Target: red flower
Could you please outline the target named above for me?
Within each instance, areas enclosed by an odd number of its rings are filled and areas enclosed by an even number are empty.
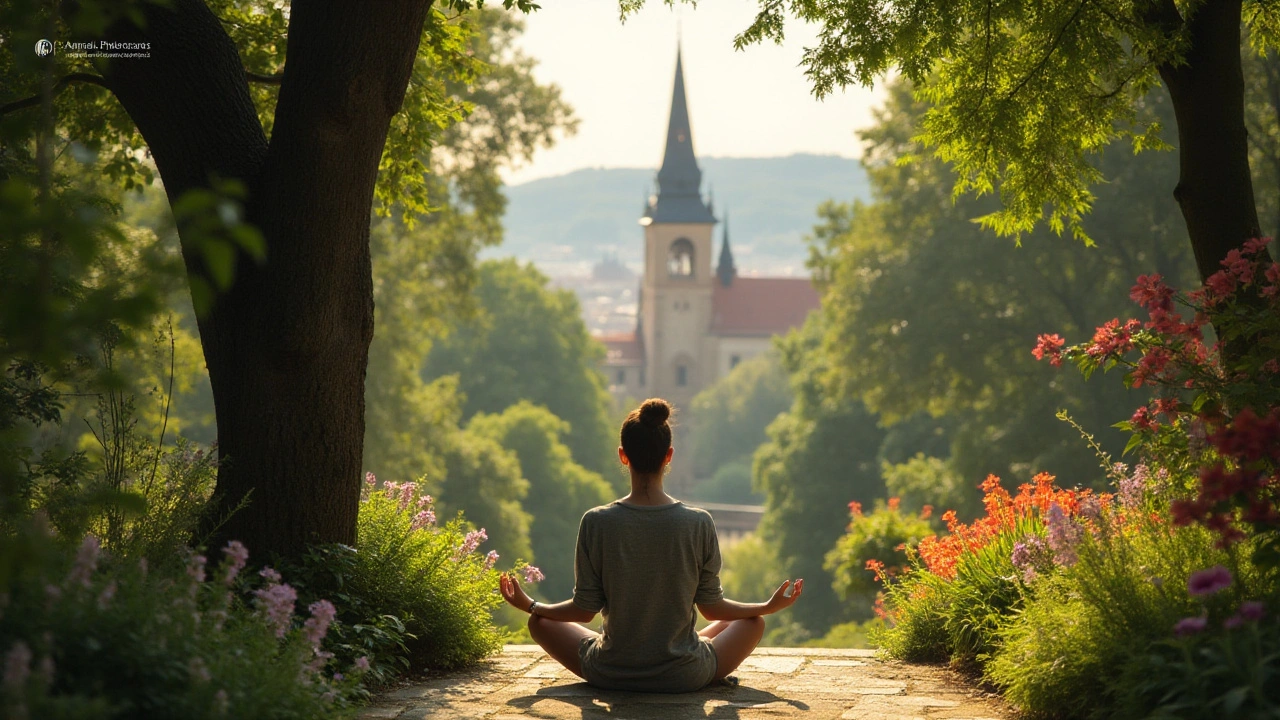
[[[1162,282],[1162,276],[1157,274],[1140,275],[1131,290],[1130,297],[1136,303],[1145,308],[1156,309],[1168,309],[1172,302],[1173,290]]]
[[[1042,334],[1037,337],[1037,345],[1033,348],[1032,353],[1036,360],[1040,360],[1046,357],[1050,359],[1051,365],[1058,366],[1062,363],[1061,353],[1061,349],[1065,344],[1065,340],[1057,334]]]
[[[897,512],[900,506],[900,498],[896,497],[890,497],[887,504],[890,511]]]
[[[851,514],[855,517],[861,517],[863,513],[861,503],[857,501],[852,501],[848,503],[848,507]]]
[[[920,514],[920,519],[927,519],[931,517],[934,509],[932,505],[925,504],[922,508]]]
[[[1212,294],[1218,298],[1225,298],[1230,296],[1235,290],[1237,280],[1234,275],[1225,271],[1218,271],[1209,277],[1205,283],[1206,288],[1212,292]]]

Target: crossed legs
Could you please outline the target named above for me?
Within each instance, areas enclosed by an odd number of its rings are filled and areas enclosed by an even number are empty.
[[[717,668],[715,679],[722,679],[731,673],[751,654],[762,638],[765,627],[764,618],[759,616],[739,620],[714,622],[702,630],[699,635],[710,640],[717,657]],[[528,626],[532,639],[554,659],[579,677],[583,677],[579,654],[580,641],[584,638],[599,635],[577,623],[556,621],[535,615],[530,615]]]

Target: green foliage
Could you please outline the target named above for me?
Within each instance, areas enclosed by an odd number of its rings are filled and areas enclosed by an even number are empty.
[[[841,536],[847,523],[846,506],[852,500],[869,503],[884,492],[875,457],[884,435],[875,418],[860,402],[837,401],[827,383],[831,359],[821,348],[822,318],[815,314],[804,327],[779,342],[783,366],[790,373],[795,399],[791,409],[776,418],[768,427],[769,442],[759,448],[754,457],[753,484],[766,495],[766,511],[759,531],[763,540],[775,549],[786,577],[806,579],[806,600],[790,610],[795,620],[811,632],[824,629],[842,617],[845,611],[831,587],[830,576],[823,567],[823,557]]]
[[[1138,518],[1136,526],[1119,535],[1085,538],[1078,563],[1033,586],[1035,591],[1020,614],[1010,617],[1001,637],[1002,646],[987,668],[987,674],[1015,704],[1032,712],[1056,712],[1073,718],[1100,715],[1126,704],[1130,709],[1120,717],[1142,717],[1156,707],[1150,703],[1139,712],[1138,704],[1164,701],[1145,684],[1132,682],[1167,653],[1162,646],[1179,620],[1205,613],[1217,627],[1210,627],[1210,635],[1217,637],[1221,622],[1240,601],[1262,597],[1276,598],[1277,588],[1264,582],[1245,556],[1230,557],[1214,547],[1214,535],[1200,527],[1169,528],[1164,521]],[[1230,591],[1210,597],[1206,605],[1187,595],[1188,579],[1194,571],[1220,563],[1233,568],[1235,581]]]
[[[612,490],[600,475],[584,468],[575,462],[562,439],[569,429],[568,423],[557,418],[544,408],[522,401],[495,415],[479,413],[468,423],[468,431],[494,441],[516,455],[522,476],[528,481],[529,489],[522,506],[532,518],[529,534],[533,555],[546,578],[540,588],[545,597],[556,599],[570,597],[574,584],[574,557],[577,526],[583,512],[612,500]]]
[[[851,621],[834,625],[824,636],[810,640],[805,643],[805,647],[838,648],[869,648],[869,634],[883,625],[879,619],[872,619],[864,622]]]
[[[431,670],[453,669],[476,661],[500,649],[502,638],[489,613],[502,602],[496,592],[498,575],[481,553],[465,549],[467,527],[459,517],[440,526],[415,521],[421,495],[412,487],[402,496],[403,486],[394,486],[386,491],[367,489],[360,507],[357,542],[355,550],[339,547],[319,548],[307,558],[308,594],[335,598],[339,612],[333,648],[340,658],[368,655],[376,678],[385,682],[407,668]]]
[[[531,265],[522,265],[514,260],[492,260],[481,263],[475,297],[479,314],[460,323],[456,330],[435,344],[427,358],[424,374],[428,380],[457,373],[460,388],[466,399],[462,409],[465,418],[480,412],[498,413],[522,399],[545,407],[571,427],[564,440],[577,464],[603,475],[619,491],[625,479],[616,460],[616,429],[610,419],[612,403],[597,365],[603,358],[603,347],[589,335],[580,315],[580,308],[572,291],[550,289],[548,278]]]
[[[819,98],[855,82],[868,86],[895,68],[920,87],[920,94],[933,105],[918,128],[924,146],[955,169],[954,193],[999,194],[1000,205],[981,213],[981,223],[1004,234],[1022,236],[1042,221],[1058,235],[1067,229],[1090,245],[1093,234],[1083,219],[1097,201],[1092,188],[1106,177],[1095,163],[1096,156],[1116,139],[1129,139],[1133,151],[1165,147],[1159,138],[1164,121],[1141,112],[1161,68],[1217,60],[1210,34],[1196,25],[1197,5],[1189,3],[1095,5],[1064,0],[991,3],[978,0],[917,3],[908,8],[859,0],[762,2],[756,20],[734,41],[737,47],[782,37],[786,15],[817,25],[818,41],[806,49],[801,62]],[[1251,0],[1234,22],[1249,21],[1254,48],[1263,52],[1276,45],[1276,6],[1269,0]]]
[[[1247,623],[1236,629],[1221,634],[1157,644],[1149,654],[1132,659],[1117,684],[1123,691],[1117,717],[1143,717],[1164,719],[1213,720],[1220,718],[1269,718],[1280,714],[1280,685],[1274,681],[1280,671],[1280,625],[1273,621],[1264,623]]]
[[[882,463],[881,469],[888,496],[900,498],[903,508],[912,511],[920,511],[927,505],[937,510],[946,509],[955,510],[959,517],[966,518],[975,516],[979,511],[979,495],[963,476],[952,468],[949,462],[935,457],[927,457],[922,452],[905,462],[896,464]]]
[[[774,550],[759,533],[751,533],[722,548],[722,559],[721,582],[726,596],[744,602],[754,602],[767,600],[786,577]]]
[[[1085,225],[1106,243],[1094,248],[1059,242],[1045,231],[1028,234],[1019,250],[991,237],[968,219],[994,207],[987,199],[950,198],[951,171],[938,159],[901,162],[923,152],[913,134],[930,106],[912,98],[907,82],[895,81],[873,127],[862,133],[868,145],[864,157],[877,201],[871,205],[826,205],[813,242],[813,267],[824,289],[823,310],[828,319],[824,343],[832,358],[833,388],[863,401],[887,423],[901,423],[922,413],[947,417],[951,431],[951,466],[963,477],[982,477],[989,473],[1023,481],[1044,468],[1086,482],[1102,482],[1093,456],[1053,414],[1064,407],[1086,427],[1104,429],[1098,437],[1104,448],[1118,455],[1126,437],[1110,427],[1131,414],[1135,395],[1117,386],[1067,377],[1033,361],[1029,346],[1046,327],[1066,327],[1072,334],[1091,335],[1096,319],[1132,313],[1128,292],[1136,275],[1153,267],[1168,279],[1193,278],[1185,231],[1168,190],[1178,170],[1175,153],[1134,154],[1120,147],[1102,153],[1097,166],[1107,180]],[[1143,112],[1156,118],[1170,115],[1167,99],[1155,92],[1145,98]]]
[[[703,478],[716,474],[722,467],[749,456],[767,440],[766,429],[771,421],[791,406],[792,395],[785,372],[775,351],[742,362],[725,376],[695,396],[691,404],[693,416],[696,420],[689,430],[689,450],[693,459],[695,477]]]
[[[710,479],[699,481],[692,490],[698,501],[756,505],[763,503],[763,497],[754,491],[752,485],[752,469],[751,456],[747,455],[720,465]]]
[[[5,616],[11,620],[0,624],[0,652],[5,653],[8,681],[0,691],[0,707],[5,717],[58,718],[338,718],[352,714],[345,698],[355,681],[333,682],[331,674],[311,665],[316,652],[301,630],[287,631],[281,640],[267,618],[238,601],[225,581],[228,565],[220,565],[205,582],[203,566],[191,561],[189,573],[180,566],[164,572],[136,560],[98,555],[92,538],[78,549],[46,534],[37,525],[5,539],[5,561],[11,572],[4,574]]]
[[[855,613],[864,619],[871,616],[871,606],[878,589],[877,574],[898,575],[910,564],[907,549],[934,532],[927,519],[902,512],[896,499],[887,502],[877,501],[873,513],[863,513],[860,508],[854,510],[846,533],[825,556],[824,567],[833,577],[833,588],[841,599],[853,606]],[[878,564],[879,570],[870,569],[869,562]]]
[[[521,475],[520,462],[515,453],[504,448],[496,441],[472,432],[463,431],[453,434],[443,451],[445,470],[444,480],[438,483],[442,513],[465,512],[470,523],[494,536],[494,546],[505,557],[532,557],[529,532],[532,517],[521,505],[528,494],[529,481]]]

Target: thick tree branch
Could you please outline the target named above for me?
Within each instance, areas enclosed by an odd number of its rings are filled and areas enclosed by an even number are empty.
[[[52,90],[55,96],[71,84],[75,82],[79,82],[96,85],[110,90],[105,78],[89,73],[77,72],[65,75],[56,82]],[[0,116],[26,108],[39,106],[42,95],[38,94],[27,98],[0,105]]]
[[[261,84],[276,85],[280,85],[284,77],[283,73],[274,75],[265,75],[245,70],[246,77],[249,81]]]

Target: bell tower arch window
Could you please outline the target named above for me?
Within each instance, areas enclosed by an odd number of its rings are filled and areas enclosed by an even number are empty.
[[[691,241],[686,238],[679,238],[673,242],[669,248],[667,262],[669,276],[673,278],[694,278],[694,247]]]

